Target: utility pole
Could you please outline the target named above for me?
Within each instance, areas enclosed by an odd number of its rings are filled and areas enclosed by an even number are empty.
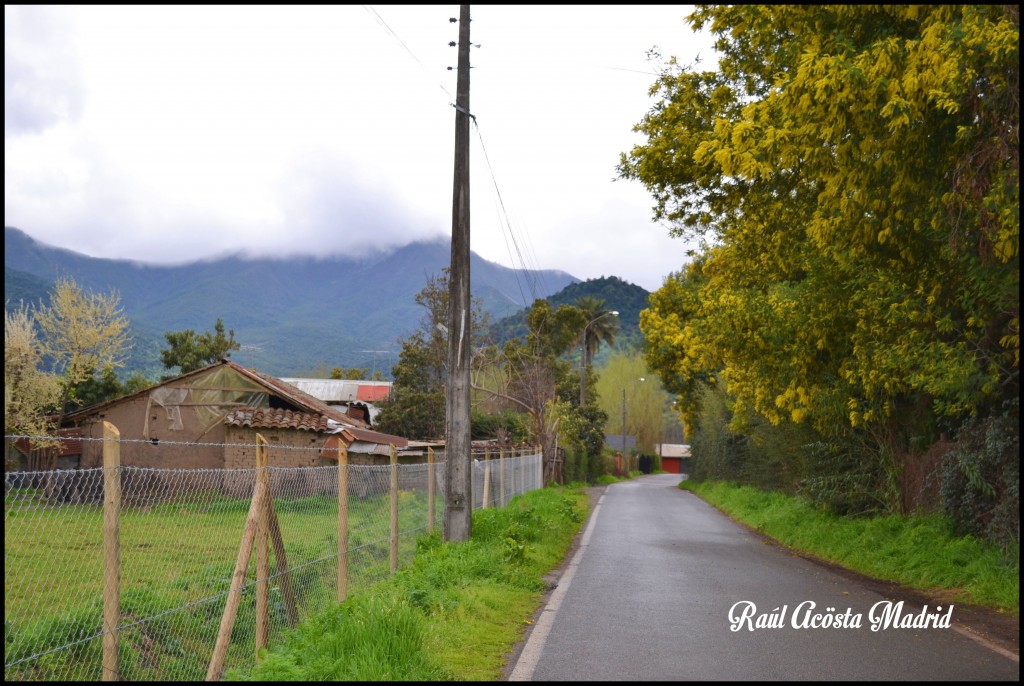
[[[446,488],[442,540],[458,542],[468,540],[471,533],[472,509],[472,492],[470,412],[470,357],[471,344],[469,146],[469,86],[470,18],[469,5],[460,5],[455,130],[455,149],[451,253],[448,314],[448,371],[446,401]]]
[[[629,471],[628,466],[626,429],[627,421],[626,390],[627,389],[623,388],[622,409],[622,446],[623,468],[627,477]]]

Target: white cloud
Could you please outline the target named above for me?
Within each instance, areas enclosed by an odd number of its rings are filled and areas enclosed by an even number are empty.
[[[459,10],[454,6],[214,6],[5,7],[5,221],[42,241],[93,255],[155,261],[195,259],[228,251],[281,254],[332,251],[354,253],[451,233],[455,80],[457,25],[447,20]],[[686,7],[596,6],[485,6],[473,7],[470,106],[479,128],[471,132],[472,249],[486,258],[514,267],[561,269],[583,279],[616,275],[652,290],[685,260],[685,246],[651,222],[651,198],[638,184],[614,180],[618,155],[640,140],[631,130],[653,103],[646,94],[655,77],[644,53],[653,45],[688,62],[700,44],[683,22]]]
[[[71,28],[58,12],[46,7],[29,6],[17,8],[5,5],[5,135],[37,133],[59,123],[74,120],[80,112],[82,95],[78,83],[79,76],[73,57]]]

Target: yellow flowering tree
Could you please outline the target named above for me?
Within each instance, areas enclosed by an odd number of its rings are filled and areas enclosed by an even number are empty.
[[[716,38],[717,69],[704,71],[669,61],[650,93],[659,100],[635,129],[648,139],[621,156],[619,176],[643,182],[655,198],[654,219],[668,221],[674,234],[701,243],[699,259],[653,294],[640,323],[648,342],[649,363],[688,404],[696,402],[694,383],[707,378],[726,380],[737,417],[752,411],[774,423],[808,422],[825,435],[864,429],[895,450],[942,418],[986,413],[1019,392],[1019,18],[1017,6],[700,5],[688,19],[695,29],[708,28]]]

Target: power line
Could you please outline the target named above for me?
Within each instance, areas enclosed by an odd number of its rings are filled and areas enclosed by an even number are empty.
[[[508,239],[510,236],[516,248],[516,253],[519,257],[519,263],[523,265],[523,274],[528,275],[522,254],[508,218],[503,199],[486,150],[478,123],[474,120],[475,127],[487,167],[493,183],[502,214],[505,220],[503,228],[507,227],[507,232],[503,231],[505,238],[506,246],[508,250]],[[528,307],[536,297],[536,289],[535,284],[528,281],[527,285],[531,293],[532,299],[526,303],[519,276],[518,270],[513,270],[521,296],[524,300],[524,307]],[[516,262],[514,257],[509,249],[509,256],[515,266]]]
[[[393,37],[399,44],[425,72],[429,76],[433,78],[429,70],[413,51],[404,42],[398,35],[384,20],[377,11],[371,7],[363,5],[364,9],[373,16],[389,35]],[[453,100],[454,98],[447,89],[440,82],[438,85],[447,96],[449,100]]]
[[[536,258],[525,236],[521,239],[517,239],[516,233],[512,226],[496,177],[485,146],[476,116],[467,112],[475,128],[495,190],[500,214],[499,222],[502,226],[503,234],[516,281],[524,307],[529,307],[532,302],[538,298],[538,284],[543,291],[547,293],[547,287],[536,263]],[[373,8],[364,5],[364,8],[384,29],[421,67],[429,75],[429,71],[419,58],[377,12]],[[530,294],[530,300],[526,298],[523,288],[522,278],[526,279],[526,287]],[[441,84],[441,89],[449,98],[453,99],[449,91]],[[603,67],[607,69],[618,69],[613,67]],[[453,108],[457,105],[449,103]],[[620,71],[633,71],[622,69]]]

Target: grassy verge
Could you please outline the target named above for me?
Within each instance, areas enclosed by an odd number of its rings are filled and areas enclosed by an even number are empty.
[[[505,659],[523,633],[545,590],[544,576],[561,563],[585,520],[588,503],[586,493],[575,487],[541,489],[514,497],[506,508],[474,511],[471,540],[460,543],[443,543],[438,532],[421,538],[414,562],[385,581],[358,590],[345,601],[314,616],[265,652],[258,666],[251,670],[230,670],[226,680],[380,681],[427,680],[495,681],[500,678]]]
[[[929,593],[952,597],[953,601],[990,607],[1019,617],[1019,550],[1005,551],[969,536],[959,537],[952,534],[947,519],[938,515],[904,517],[892,515],[851,519],[833,515],[817,508],[807,500],[723,482],[696,483],[685,480],[679,486],[695,493],[733,517],[785,545],[878,579],[894,582]]]

